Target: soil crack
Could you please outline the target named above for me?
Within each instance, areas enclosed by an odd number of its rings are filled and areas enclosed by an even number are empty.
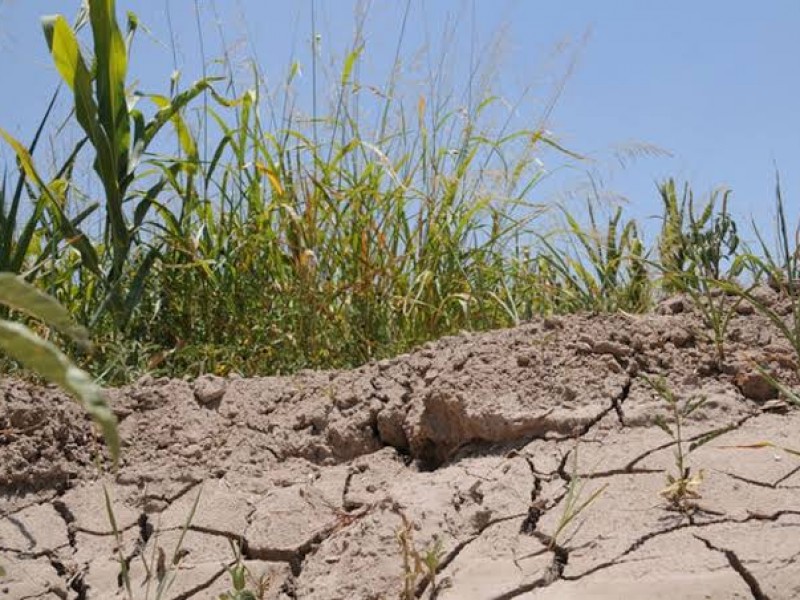
[[[734,569],[744,581],[750,590],[754,600],[769,600],[769,597],[763,592],[758,581],[746,567],[738,556],[734,551],[716,546],[710,541],[700,536],[695,534],[694,537],[705,544],[709,550],[715,551],[724,555],[732,569]]]

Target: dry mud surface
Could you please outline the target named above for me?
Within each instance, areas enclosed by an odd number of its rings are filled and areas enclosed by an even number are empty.
[[[447,599],[800,599],[800,459],[777,448],[741,449],[764,440],[789,448],[800,448],[800,411],[789,408],[751,366],[755,360],[767,365],[788,385],[797,386],[795,355],[767,320],[740,307],[729,328],[726,363],[719,368],[702,322],[686,302],[677,297],[649,315],[578,316],[540,319],[510,330],[450,337],[393,359],[342,372],[305,372],[296,376],[247,379],[203,377],[195,381],[149,379],[108,392],[124,437],[124,457],[117,473],[106,473],[101,441],[79,408],[56,390],[0,380],[0,563],[8,573],[0,582],[0,598],[93,599],[128,597],[120,587],[120,556],[128,565],[134,599],[155,598],[159,581],[172,581],[164,599],[214,598],[231,589],[232,541],[267,599],[398,599],[406,586],[401,539],[406,541],[406,562],[440,543],[435,580],[420,574],[407,583],[413,597]],[[684,512],[673,509],[662,495],[668,473],[675,473],[674,443],[654,422],[668,408],[641,376],[664,376],[681,401],[702,394],[708,401],[683,424],[687,441],[724,427],[723,433],[687,456],[692,473],[705,472],[700,495]],[[558,530],[570,505],[579,507],[599,489],[604,490],[565,529]],[[116,536],[106,509],[106,492],[115,516]],[[779,299],[765,298],[782,311]]]

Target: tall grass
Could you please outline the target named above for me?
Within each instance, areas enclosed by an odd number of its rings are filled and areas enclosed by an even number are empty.
[[[730,246],[736,231],[724,198],[721,212],[712,198],[698,216],[691,198],[678,202],[673,183],[663,185],[664,225],[658,238],[649,244],[637,223],[614,209],[604,222],[593,200],[583,215],[561,211],[565,227],[549,231],[540,217],[549,209],[537,197],[543,154],[558,160],[579,160],[539,125],[529,130],[495,126],[504,104],[491,90],[475,90],[470,78],[466,106],[457,103],[458,94],[433,83],[425,94],[407,95],[400,77],[401,30],[394,66],[383,85],[358,80],[358,66],[365,52],[360,21],[328,97],[319,91],[317,61],[311,66],[314,89],[311,116],[303,116],[292,100],[300,66],[293,63],[280,90],[269,94],[254,64],[248,90],[240,93],[241,81],[204,77],[181,92],[174,78],[168,95],[141,94],[129,83],[127,66],[138,23],[130,16],[124,33],[116,21],[114,0],[90,0],[74,26],[59,16],[43,20],[45,37],[59,73],[74,100],[73,117],[82,136],[55,173],[44,175],[33,156],[48,114],[28,147],[0,130],[18,157],[17,170],[6,173],[0,195],[0,268],[22,274],[46,288],[92,329],[98,342],[89,366],[108,382],[125,381],[144,371],[171,374],[211,372],[284,373],[307,367],[345,367],[401,352],[428,340],[464,329],[484,329],[511,325],[535,315],[579,311],[645,311],[664,293],[698,285],[675,274],[690,271],[707,281],[736,277],[719,269],[737,249]],[[89,160],[103,197],[83,202],[85,182],[75,174],[75,164]],[[77,30],[90,25],[93,58],[77,44]],[[90,214],[104,217],[102,232],[94,236],[84,228]],[[27,220],[21,219],[21,204],[30,203]],[[753,277],[762,276],[750,260]],[[781,249],[782,262],[793,251]]]

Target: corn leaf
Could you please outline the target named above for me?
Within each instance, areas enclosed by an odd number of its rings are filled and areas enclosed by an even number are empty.
[[[38,337],[28,328],[21,324],[0,320],[0,349],[26,367],[38,373],[50,381],[57,384],[73,395],[101,429],[113,461],[118,461],[120,446],[115,417],[103,396],[101,388],[95,384],[88,374],[75,366],[71,362],[55,345]]]

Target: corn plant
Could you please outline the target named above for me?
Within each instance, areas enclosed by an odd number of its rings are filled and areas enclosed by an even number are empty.
[[[87,0],[85,16],[91,26],[94,55],[89,62],[84,57],[76,35],[81,22],[73,28],[62,15],[43,18],[42,23],[47,44],[58,72],[73,94],[75,119],[85,135],[78,147],[87,143],[94,151],[94,170],[104,190],[104,209],[108,224],[102,242],[94,241],[79,228],[79,222],[67,217],[58,196],[64,185],[48,184],[39,173],[26,149],[6,132],[0,131],[15,152],[27,178],[41,197],[47,198],[49,206],[59,208],[58,231],[80,255],[82,268],[88,270],[100,285],[101,296],[90,322],[95,325],[107,311],[111,314],[118,329],[125,328],[140,299],[150,270],[158,258],[160,250],[158,243],[140,252],[140,231],[164,183],[158,180],[142,193],[135,193],[132,188],[142,156],[160,130],[169,122],[174,125],[180,141],[187,147],[190,142],[180,111],[209,86],[209,80],[202,79],[171,99],[156,95],[147,96],[159,109],[149,121],[134,105],[139,95],[129,97],[126,87],[128,55],[137,25],[135,18],[129,18],[127,33],[124,37],[116,19],[114,0]]]
[[[61,16],[44,19],[44,29],[53,59],[74,100],[74,119],[83,138],[70,165],[91,153],[94,170],[88,175],[102,184],[104,200],[92,209],[106,217],[103,232],[91,237],[75,204],[85,200],[70,167],[54,179],[43,175],[27,148],[7,137],[18,157],[28,196],[44,204],[29,247],[27,263],[42,283],[98,334],[92,365],[110,381],[121,382],[142,371],[276,373],[307,367],[345,367],[404,351],[420,343],[455,331],[511,325],[564,299],[554,295],[561,276],[530,251],[532,232],[544,208],[528,199],[544,172],[538,157],[546,151],[575,158],[541,127],[513,132],[494,125],[504,103],[489,90],[470,90],[472,100],[466,108],[452,105],[462,90],[450,90],[438,79],[410,101],[401,93],[399,53],[386,84],[359,81],[359,63],[366,53],[360,24],[338,72],[331,74],[331,98],[315,98],[310,120],[294,103],[299,65],[293,62],[280,93],[270,91],[254,66],[249,89],[231,101],[217,96],[207,77],[180,93],[175,78],[169,97],[141,94],[126,86],[127,64],[138,22],[130,14],[126,31],[117,24],[113,1],[92,0],[74,27]],[[170,125],[178,156],[154,152],[153,139]],[[204,91],[213,100],[197,110],[197,126],[190,127],[185,112]],[[83,23],[91,29],[92,58],[77,44],[76,33]],[[366,120],[360,103],[379,108],[377,125]],[[145,118],[144,103],[155,104],[153,117]],[[329,115],[317,109],[329,101]],[[539,295],[540,281],[551,286]]]

